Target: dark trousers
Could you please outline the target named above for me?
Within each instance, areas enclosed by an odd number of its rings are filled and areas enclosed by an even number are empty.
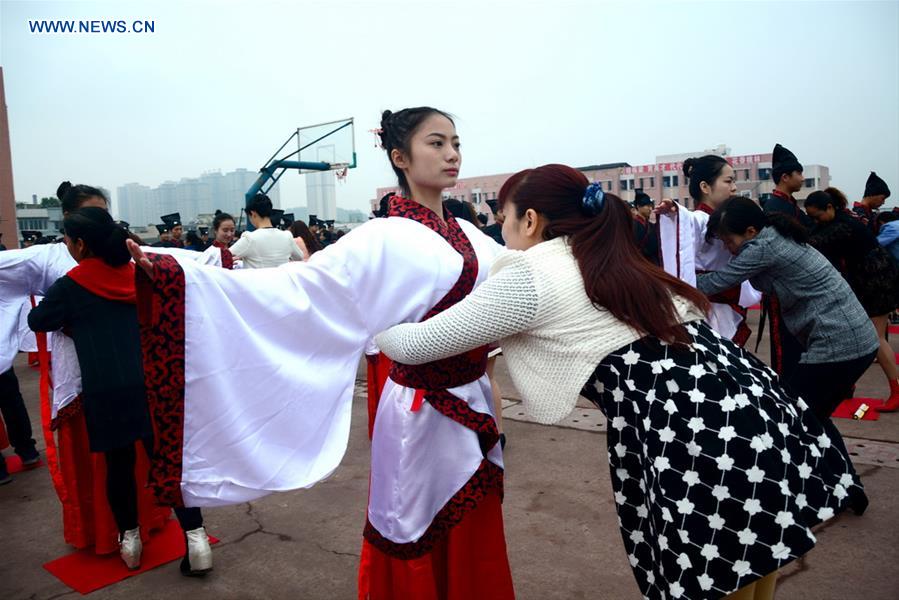
[[[120,533],[138,527],[137,500],[137,484],[134,471],[136,460],[136,445],[132,444],[122,448],[106,451],[107,475],[106,481],[107,497],[113,515]],[[203,520],[201,508],[175,508],[174,511],[181,527],[185,531],[196,529],[203,526]]]
[[[0,375],[0,409],[7,431],[10,443],[17,454],[24,458],[31,458],[36,454],[35,441],[32,437],[32,426],[19,387],[19,383],[13,369],[11,368]]]
[[[780,304],[776,297],[765,294],[762,301],[765,306],[770,324],[770,346],[772,367],[782,380],[787,381],[791,378],[805,349],[786,327],[781,314]]]
[[[868,355],[847,361],[817,364],[797,364],[790,376],[785,382],[787,389],[794,395],[802,397],[823,426],[827,434],[848,456],[840,434],[830,417],[839,404],[846,398],[857,381],[871,364],[876,355],[876,351]]]

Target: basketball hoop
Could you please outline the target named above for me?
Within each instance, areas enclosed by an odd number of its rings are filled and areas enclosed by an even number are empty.
[[[335,170],[335,174],[338,181],[345,184],[347,178],[349,166],[346,166],[342,168]]]

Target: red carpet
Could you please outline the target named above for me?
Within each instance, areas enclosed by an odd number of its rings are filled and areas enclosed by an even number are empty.
[[[5,458],[7,469],[10,474],[14,474],[26,470],[32,470],[45,465],[42,459],[37,463],[26,468],[22,466],[22,461],[18,455],[5,456]]]
[[[852,398],[842,402],[832,414],[831,417],[852,419],[855,412],[858,408],[860,404],[865,403],[870,407],[861,420],[878,420],[880,415],[873,407],[882,405],[882,399],[864,398]]]
[[[899,325],[888,325],[888,330],[890,334],[899,334]]]
[[[117,553],[98,557],[91,549],[81,550],[44,564],[44,568],[59,579],[66,585],[84,595],[175,560],[180,560],[184,553],[184,536],[176,520],[171,519],[160,532],[152,537],[143,547],[140,569],[133,571],[128,570]],[[214,536],[208,536],[213,545],[219,541]],[[173,577],[181,575],[173,573]]]

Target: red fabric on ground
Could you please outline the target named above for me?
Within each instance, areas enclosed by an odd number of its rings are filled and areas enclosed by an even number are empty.
[[[6,430],[2,418],[0,418],[0,450],[1,450],[10,446]]]
[[[89,593],[183,557],[185,550],[184,536],[176,520],[168,520],[162,531],[143,542],[140,568],[134,571],[129,571],[117,553],[106,556],[99,556],[88,550],[80,550],[45,564],[42,566],[66,585],[82,594]],[[209,536],[211,545],[219,542],[214,536]]]
[[[869,408],[861,420],[878,420],[880,415],[874,408],[883,404],[882,399],[864,398],[851,398],[843,401],[834,411],[830,417],[852,419],[853,415],[862,403],[868,404]]]
[[[32,470],[44,466],[44,462],[41,460],[37,463],[26,468],[23,465],[21,459],[18,455],[5,456],[6,467],[9,474],[13,474],[27,470]]]
[[[888,330],[890,334],[899,334],[899,325],[888,325]]]
[[[417,559],[403,560],[388,556],[364,540],[360,562],[358,597],[362,600],[502,600],[515,598],[508,562],[503,528],[501,499],[495,494],[490,494],[440,541],[432,552]]]

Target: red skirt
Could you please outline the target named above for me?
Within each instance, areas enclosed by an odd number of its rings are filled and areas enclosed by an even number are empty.
[[[415,559],[403,560],[388,556],[363,539],[358,586],[358,600],[505,600],[515,598],[507,556],[503,525],[501,499],[495,494],[490,494],[446,535],[429,554]]]
[[[42,428],[48,468],[56,492],[62,504],[64,540],[78,549],[93,547],[96,554],[108,554],[118,551],[118,529],[107,500],[105,456],[90,451],[88,435],[81,399],[77,398],[59,411],[55,419],[51,418],[51,401],[50,354],[47,350],[46,333],[37,333],[40,361],[40,377],[39,388]],[[137,443],[135,478],[137,483],[138,517],[142,540],[146,542],[153,530],[161,529],[170,517],[171,508],[158,506],[152,493],[143,483],[148,481],[149,461],[142,443]]]
[[[65,541],[79,549],[92,548],[97,555],[118,552],[118,529],[107,500],[105,458],[103,454],[90,451],[83,412],[79,411],[60,423],[57,430],[58,476],[62,484],[63,533]],[[135,476],[138,483],[137,497],[139,522],[142,540],[146,542],[154,530],[161,529],[171,514],[171,508],[158,506],[150,489],[142,484],[148,480],[149,461],[142,443],[138,442]]]

